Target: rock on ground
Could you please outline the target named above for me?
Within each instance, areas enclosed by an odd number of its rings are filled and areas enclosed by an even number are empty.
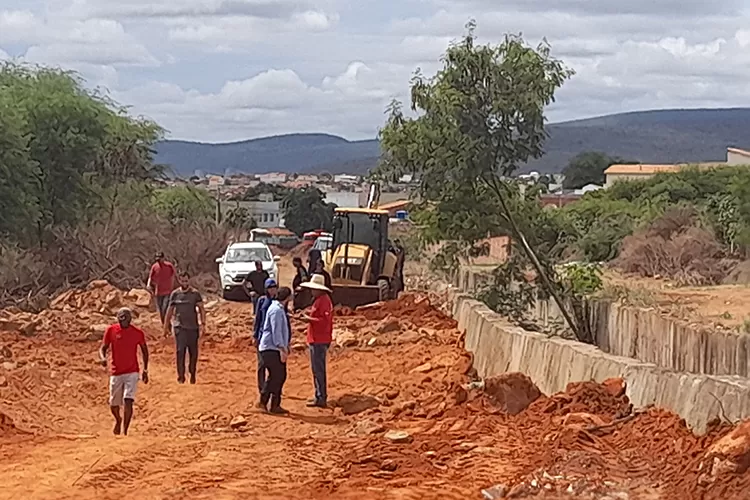
[[[354,415],[377,407],[381,404],[377,399],[371,396],[362,394],[345,394],[333,402],[333,406],[342,408],[343,415]]]
[[[392,430],[387,432],[384,436],[385,439],[392,443],[400,444],[405,443],[410,443],[412,440],[412,436],[408,432],[396,430]]]
[[[511,415],[515,415],[523,411],[533,402],[541,396],[541,392],[529,377],[521,373],[508,373],[486,379],[484,385],[484,391],[490,398],[492,402]]]

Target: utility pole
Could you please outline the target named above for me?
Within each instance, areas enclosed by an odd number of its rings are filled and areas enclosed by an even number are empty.
[[[221,203],[221,190],[220,186],[217,186],[216,191],[216,223],[217,225],[221,224],[222,220]]]

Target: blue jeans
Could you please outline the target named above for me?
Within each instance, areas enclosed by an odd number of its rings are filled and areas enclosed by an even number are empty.
[[[310,357],[315,389],[315,402],[322,405],[327,404],[327,383],[326,362],[327,354],[330,344],[328,343],[309,344]]]

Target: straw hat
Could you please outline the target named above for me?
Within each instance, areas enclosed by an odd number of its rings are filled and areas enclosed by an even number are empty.
[[[310,281],[302,283],[300,286],[305,288],[325,291],[331,293],[331,290],[325,286],[325,277],[320,274],[313,274]]]

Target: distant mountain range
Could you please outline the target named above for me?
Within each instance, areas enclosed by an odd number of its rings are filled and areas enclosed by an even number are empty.
[[[648,163],[669,163],[725,160],[727,146],[750,148],[750,108],[721,109],[657,110],[625,113],[552,124],[547,126],[550,137],[545,144],[545,156],[524,166],[523,171],[534,170],[545,173],[560,172],[572,156],[584,151],[600,151],[625,158]],[[198,172],[205,174],[286,172],[291,173],[365,173],[376,164],[379,154],[378,140],[352,141],[328,134],[290,134],[229,143],[214,144],[174,140],[161,141],[156,147],[156,161],[170,166],[178,176],[188,177]]]

